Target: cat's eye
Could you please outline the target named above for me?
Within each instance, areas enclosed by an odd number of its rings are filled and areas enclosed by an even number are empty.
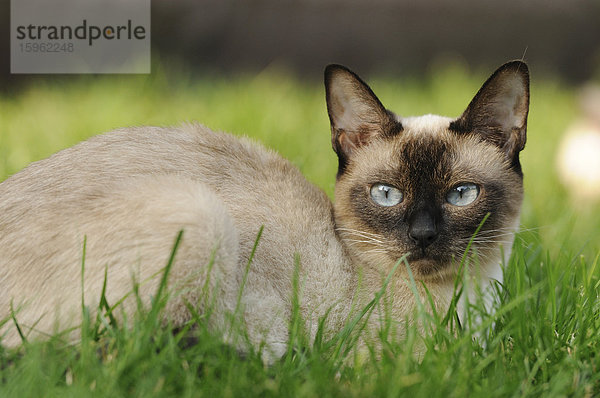
[[[478,196],[480,191],[479,187],[475,184],[471,183],[464,183],[459,185],[454,188],[448,193],[446,198],[449,203],[456,206],[465,206],[470,204],[476,200]]]
[[[392,186],[380,183],[377,183],[372,186],[370,190],[370,194],[373,201],[378,205],[388,207],[396,205],[401,202],[403,198],[403,194],[399,189]]]

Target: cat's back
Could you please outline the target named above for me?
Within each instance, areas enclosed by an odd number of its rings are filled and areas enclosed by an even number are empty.
[[[278,194],[300,199],[306,195],[321,202],[324,198],[319,190],[307,182],[295,167],[274,152],[245,138],[235,137],[229,134],[214,132],[200,125],[189,124],[177,128],[137,127],[117,130],[96,136],[44,159],[33,163],[0,184],[0,206],[6,212],[16,207],[27,208],[47,207],[57,202],[65,210],[71,202],[79,206],[82,198],[92,199],[96,196],[106,194],[112,185],[138,177],[169,175],[186,178],[206,184],[216,191],[222,193],[225,201],[231,196],[249,198],[253,196],[265,198],[258,186],[264,186],[265,191],[286,185],[288,189],[282,191]],[[295,193],[289,192],[293,185]]]
[[[264,226],[263,247],[270,245],[278,250],[265,250],[264,256],[280,255],[280,258],[265,258],[263,262],[279,264],[286,259],[286,266],[293,263],[294,252],[299,252],[311,263],[328,256],[327,249],[339,254],[335,236],[332,205],[324,193],[304,178],[297,168],[274,152],[248,139],[212,131],[200,125],[186,124],[176,128],[138,127],[117,130],[97,136],[32,164],[0,184],[0,250],[23,251],[21,246],[13,244],[18,240],[30,246],[56,239],[57,232],[77,231],[80,235],[87,234],[87,229],[106,223],[106,213],[122,213],[122,217],[136,223],[143,217],[151,220],[152,214],[136,212],[127,196],[141,196],[139,202],[144,202],[144,196],[160,198],[166,212],[182,212],[175,199],[183,195],[194,196],[197,184],[207,187],[226,208],[227,213],[235,220],[242,255],[248,255],[260,228]]]
[[[0,200],[10,198],[11,194],[33,195],[28,198],[34,200],[42,195],[99,187],[103,187],[116,180],[145,175],[173,174],[198,179],[237,182],[242,174],[247,178],[253,178],[253,172],[259,172],[269,166],[277,171],[287,170],[289,163],[273,152],[247,139],[235,137],[225,133],[214,132],[203,126],[190,124],[174,128],[148,127],[135,127],[117,130],[93,137],[72,147],[63,150],[47,158],[33,163],[0,184]]]

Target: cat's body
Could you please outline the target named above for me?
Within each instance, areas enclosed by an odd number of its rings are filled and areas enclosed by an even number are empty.
[[[334,148],[340,160],[335,207],[322,191],[306,181],[295,167],[271,151],[249,141],[190,124],[177,128],[137,128],[120,130],[98,136],[34,164],[0,184],[0,317],[8,317],[12,306],[23,331],[31,337],[77,325],[80,320],[84,235],[86,248],[83,282],[86,304],[92,307],[100,297],[106,269],[108,303],[113,304],[131,291],[133,279],[140,281],[140,295],[147,303],[155,291],[178,231],[185,231],[169,277],[170,287],[178,293],[168,302],[166,314],[178,325],[190,318],[186,302],[203,309],[199,303],[202,287],[208,285],[215,300],[212,321],[215,328],[224,327],[228,313],[235,311],[244,274],[260,228],[264,226],[241,297],[243,319],[253,343],[267,342],[267,356],[274,359],[286,352],[295,258],[299,258],[300,308],[310,334],[314,336],[319,318],[326,314],[330,331],[341,328],[353,309],[368,303],[400,257],[407,253],[416,280],[423,280],[439,309],[446,308],[452,294],[459,260],[471,235],[487,213],[491,214],[481,233],[493,239],[476,241],[480,256],[476,279],[484,287],[500,276],[501,242],[506,253],[510,248],[522,198],[522,178],[517,154],[523,148],[528,101],[528,82],[525,64],[511,63],[496,71],[459,120],[430,116],[401,119],[386,111],[365,84],[347,69],[334,66],[325,71]],[[414,296],[402,265],[388,288],[393,318],[402,321],[414,310]],[[443,200],[459,183],[477,183],[476,206],[453,207]],[[493,97],[493,104],[507,102],[498,113],[512,120],[508,134],[501,135],[507,126],[494,125],[490,109],[479,110],[481,99],[490,102],[486,86],[502,93]],[[10,321],[2,327],[3,344],[16,345],[21,339]],[[136,309],[132,296],[122,304],[127,313]],[[400,196],[388,196],[388,187],[403,186]],[[484,120],[494,131],[482,139]],[[381,191],[386,202],[381,206]]]
[[[0,206],[3,210],[0,226],[2,284],[1,307],[5,316],[13,298],[15,308],[27,299],[17,318],[24,329],[37,323],[36,328],[49,333],[55,322],[54,309],[61,306],[60,328],[76,325],[81,297],[81,263],[83,252],[83,237],[87,237],[85,267],[85,300],[91,308],[100,299],[105,265],[108,265],[107,300],[114,304],[132,289],[132,274],[141,282],[154,275],[153,282],[142,284],[140,291],[143,297],[153,294],[179,230],[185,230],[170,276],[172,281],[182,281],[190,276],[199,282],[189,282],[197,287],[203,285],[213,249],[217,249],[211,277],[220,281],[216,313],[234,310],[246,266],[260,227],[264,226],[243,293],[245,307],[261,309],[248,312],[246,322],[251,329],[250,335],[285,347],[287,326],[284,322],[289,308],[295,253],[301,253],[302,271],[312,276],[304,295],[319,306],[328,306],[331,302],[326,292],[336,292],[341,298],[351,294],[351,272],[333,227],[331,203],[324,193],[306,181],[295,167],[275,154],[250,141],[211,131],[197,124],[177,128],[145,128],[114,132],[96,137],[31,166],[0,187]],[[176,296],[168,311],[178,324],[189,316],[181,300],[198,301],[201,289],[191,289],[187,294]],[[10,332],[4,343],[15,344],[20,337]],[[27,224],[28,236],[19,228]]]

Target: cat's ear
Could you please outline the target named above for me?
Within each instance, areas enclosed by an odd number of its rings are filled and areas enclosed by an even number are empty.
[[[339,166],[338,175],[342,173],[348,160],[357,148],[369,143],[375,136],[390,134],[392,130],[396,131],[401,130],[401,126],[392,114],[386,110],[370,88],[354,73],[342,65],[328,65],[325,70],[325,82],[327,107],[331,125],[333,147],[339,158]]]
[[[483,85],[460,118],[451,123],[450,129],[459,133],[478,134],[484,139],[497,145],[504,152],[508,159],[520,172],[519,153],[524,148],[526,141],[526,130],[529,105],[529,75],[527,65],[520,61],[511,61],[499,67]]]

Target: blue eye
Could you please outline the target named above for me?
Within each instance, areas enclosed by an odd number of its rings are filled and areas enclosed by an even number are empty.
[[[393,206],[401,202],[403,198],[402,192],[398,189],[392,186],[384,184],[378,183],[371,186],[370,193],[371,197],[375,203],[381,206],[388,207]]]
[[[479,187],[475,184],[471,183],[464,183],[454,188],[448,193],[446,198],[449,203],[456,206],[466,206],[470,204],[475,201],[478,196],[480,191]]]

